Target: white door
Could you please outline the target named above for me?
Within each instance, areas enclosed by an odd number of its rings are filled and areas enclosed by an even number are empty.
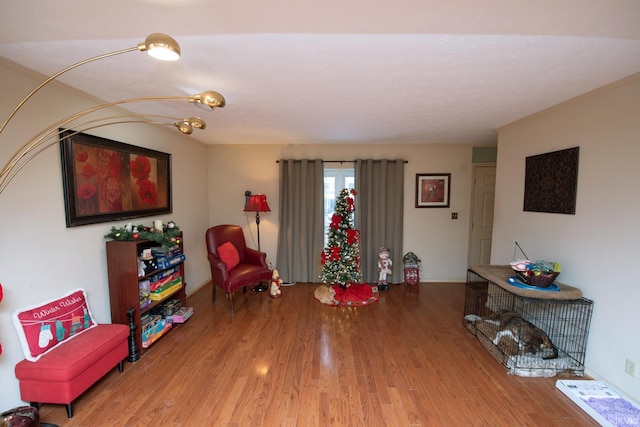
[[[470,238],[469,261],[469,265],[490,264],[495,194],[496,170],[495,165],[478,165],[474,167],[474,179],[472,209],[472,220]]]

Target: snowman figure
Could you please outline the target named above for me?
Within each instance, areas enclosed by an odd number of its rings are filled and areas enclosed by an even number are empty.
[[[379,272],[378,287],[379,290],[389,290],[389,286],[387,282],[387,275],[392,275],[392,262],[389,258],[390,254],[389,249],[385,247],[380,247],[378,251],[378,256],[377,271]]]

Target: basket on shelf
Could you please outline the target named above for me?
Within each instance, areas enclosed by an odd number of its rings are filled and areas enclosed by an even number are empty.
[[[558,276],[560,272],[542,272],[538,275],[527,275],[526,271],[522,272],[520,271],[515,272],[521,280],[528,285],[537,287],[544,288],[550,287]]]

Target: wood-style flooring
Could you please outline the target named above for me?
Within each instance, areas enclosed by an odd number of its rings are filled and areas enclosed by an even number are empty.
[[[126,362],[122,375],[115,369],[75,401],[73,418],[67,419],[64,405],[40,405],[41,421],[66,427],[83,426],[464,426],[598,426],[595,422],[555,387],[556,378],[526,378],[509,375],[504,367],[492,358],[462,324],[465,285],[460,283],[422,283],[417,290],[394,284],[374,305],[360,307],[333,307],[316,302],[312,294],[318,284],[300,284],[282,288],[283,297],[269,302],[265,293],[236,293],[236,317],[231,318],[228,302],[219,289],[216,304],[211,304],[211,286],[206,286],[189,297],[188,302],[195,310],[194,316],[158,341],[135,363]]]

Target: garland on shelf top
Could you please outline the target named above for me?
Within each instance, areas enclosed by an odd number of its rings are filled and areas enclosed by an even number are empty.
[[[162,229],[153,226],[149,227],[142,225],[134,226],[130,223],[121,228],[112,227],[111,232],[103,237],[114,240],[123,241],[129,241],[148,240],[153,241],[159,244],[165,249],[169,249],[180,243],[181,233],[180,229],[170,220],[167,224],[163,224]]]

